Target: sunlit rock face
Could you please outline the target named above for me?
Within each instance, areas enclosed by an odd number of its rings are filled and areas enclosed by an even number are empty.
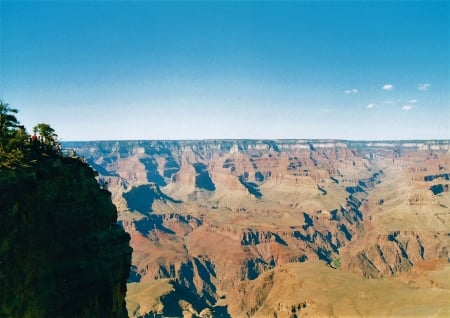
[[[65,147],[72,148],[99,172],[99,182],[106,185],[118,210],[121,223],[131,237],[131,244],[134,250],[128,307],[131,316],[150,314],[205,316],[266,316],[290,317],[293,307],[313,315],[327,315],[319,296],[291,298],[277,291],[284,284],[301,279],[297,269],[312,261],[327,265],[340,277],[343,271],[356,276],[355,281],[366,278],[403,277],[426,261],[447,260],[449,251],[450,197],[448,192],[450,165],[449,141],[378,142],[321,140],[207,140],[202,141],[122,141],[65,143]],[[284,279],[287,264],[293,279]],[[318,275],[329,275],[319,270]]]
[[[129,245],[130,237],[117,222],[117,211],[111,200],[111,193],[100,188],[93,170],[86,164],[76,158],[65,158],[55,155],[44,155],[28,167],[0,171],[0,317],[128,317],[125,300],[127,279],[129,275],[132,251]]]

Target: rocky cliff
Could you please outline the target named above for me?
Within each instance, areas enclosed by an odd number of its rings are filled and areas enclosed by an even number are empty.
[[[12,169],[1,169],[0,174],[0,317],[128,317],[125,301],[126,281],[129,275],[131,259],[130,237],[117,223],[117,211],[111,200],[111,194],[99,187],[93,170],[79,159],[62,157],[52,152],[37,156],[30,164]]]

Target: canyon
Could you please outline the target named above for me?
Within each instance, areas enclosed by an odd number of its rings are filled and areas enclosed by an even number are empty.
[[[64,142],[62,147],[73,150],[98,173],[97,180],[99,187],[109,191],[118,212],[118,223],[131,235],[132,265],[128,286],[127,305],[129,317],[279,317],[328,316],[447,316],[450,312],[449,258],[450,240],[450,141],[378,141],[313,140],[187,140],[183,141],[104,141]]]

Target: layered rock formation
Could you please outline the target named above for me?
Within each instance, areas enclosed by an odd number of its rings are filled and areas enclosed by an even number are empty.
[[[132,297],[129,301],[130,315],[135,316],[150,314],[198,316],[254,316],[272,314],[288,317],[301,309],[314,315],[325,314],[323,299],[316,295],[294,299],[277,299],[275,289],[281,288],[275,277],[284,277],[282,268],[287,265],[302,268],[302,263],[320,261],[339,271],[353,272],[361,278],[402,277],[424,262],[448,259],[450,242],[450,197],[448,193],[450,164],[449,141],[385,142],[367,142],[300,140],[209,140],[204,141],[123,141],[66,143],[65,147],[75,148],[100,174],[99,181],[107,186],[119,211],[119,218],[130,235],[133,249]],[[298,275],[298,271],[292,268],[291,275]]]
[[[0,175],[0,317],[128,317],[125,301],[126,281],[129,275],[132,251],[129,245],[130,237],[117,222],[117,211],[111,200],[111,193],[99,187],[93,170],[79,159],[62,157],[51,152],[39,156],[26,166],[13,169],[1,169]]]

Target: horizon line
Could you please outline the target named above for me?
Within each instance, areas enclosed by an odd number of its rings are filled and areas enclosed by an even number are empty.
[[[438,142],[445,142],[450,143],[450,139],[439,138],[433,139],[344,139],[322,138],[254,138],[211,138],[197,139],[192,139],[106,139],[72,140],[59,140],[63,143],[74,142],[132,142],[153,141],[174,142],[178,142],[182,141],[185,142],[214,141],[282,141],[295,141],[316,142],[320,141],[347,142],[431,142],[429,141]]]

